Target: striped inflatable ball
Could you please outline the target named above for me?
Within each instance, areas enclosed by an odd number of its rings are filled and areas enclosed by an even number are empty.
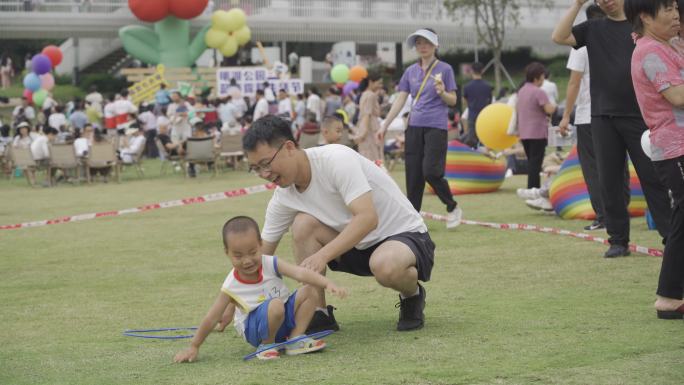
[[[445,176],[448,182],[450,189],[453,194],[465,194],[486,193],[498,190],[503,183],[505,178],[506,166],[505,158],[493,159],[479,152],[475,151],[457,140],[453,140],[448,143],[448,150],[446,159]],[[428,191],[433,192],[432,188],[428,186]]]
[[[591,205],[587,188],[579,162],[576,147],[573,147],[569,155],[562,165],[559,172],[554,178],[551,184],[550,191],[550,200],[556,213],[563,219],[582,219],[591,220],[595,219],[596,215]],[[630,216],[643,216],[647,207],[644,195],[634,168],[631,162],[629,162],[630,184],[630,189],[631,197],[628,209]]]

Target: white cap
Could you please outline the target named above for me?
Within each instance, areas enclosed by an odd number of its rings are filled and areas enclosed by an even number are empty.
[[[407,38],[406,43],[410,48],[415,48],[415,42],[417,37],[423,37],[431,43],[436,47],[439,46],[437,34],[433,32],[426,29],[419,29],[416,31]]]

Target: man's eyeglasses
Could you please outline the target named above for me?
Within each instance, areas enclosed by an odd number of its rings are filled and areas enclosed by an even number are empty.
[[[271,165],[274,160],[278,154],[284,146],[286,142],[285,140],[279,147],[273,156],[269,161],[260,163],[260,164],[250,166],[249,171],[251,173],[255,175],[259,175],[262,173],[267,173],[271,171]]]

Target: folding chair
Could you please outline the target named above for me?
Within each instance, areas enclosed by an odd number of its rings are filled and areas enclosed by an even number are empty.
[[[127,165],[131,165],[135,167],[137,175],[141,178],[144,177],[144,171],[142,165],[143,154],[145,150],[146,144],[146,139],[145,139],[136,153],[132,155],[132,162],[128,163],[124,163],[123,161],[118,163],[120,168]],[[119,170],[119,174],[123,171]]]
[[[222,167],[226,162],[229,158],[231,160],[234,170],[239,169],[240,165],[240,161],[243,156],[244,158],[244,153],[242,149],[242,141],[243,135],[242,133],[231,135],[224,133],[221,138],[221,147],[219,157]]]
[[[214,146],[214,137],[194,138],[187,138],[185,155],[183,159],[184,163],[185,163],[186,177],[188,177],[189,163],[198,164],[206,164],[210,169],[210,166],[213,162],[214,174],[215,177],[217,173],[218,153]]]
[[[157,148],[160,155],[161,163],[160,175],[164,175],[167,167],[170,162],[179,162],[183,168],[182,158],[178,155],[170,155],[168,151],[163,144],[159,138],[155,138],[155,143]]]
[[[113,146],[110,142],[104,141],[102,142],[93,142],[86,160],[86,172],[88,183],[92,183],[92,179],[90,171],[91,168],[96,169],[102,169],[109,168],[111,172],[113,169],[116,176],[117,182],[120,182],[120,176],[117,156]]]
[[[48,161],[48,176],[51,186],[55,184],[53,173],[53,170],[60,169],[66,174],[66,170],[71,169],[76,169],[76,179],[79,180],[80,176],[80,166],[73,144],[54,144],[49,146],[50,157]]]
[[[16,169],[21,169],[25,175],[27,171],[34,172],[37,168],[37,164],[33,158],[30,149],[26,148],[19,148],[10,146],[9,153],[10,160],[12,165],[10,179],[12,180],[14,177]],[[26,175],[27,180],[31,186],[32,184],[30,178]]]

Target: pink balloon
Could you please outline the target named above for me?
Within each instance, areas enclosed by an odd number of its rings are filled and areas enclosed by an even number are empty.
[[[41,88],[46,90],[49,91],[54,87],[55,83],[54,77],[51,73],[47,73],[45,74],[40,76],[41,82]]]

